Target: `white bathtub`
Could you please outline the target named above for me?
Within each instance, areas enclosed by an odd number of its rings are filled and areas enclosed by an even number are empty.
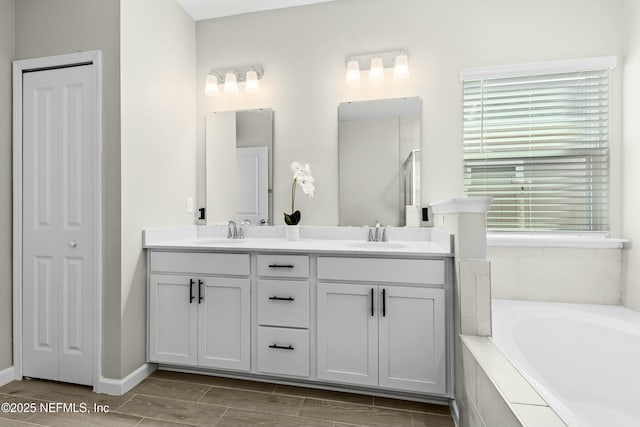
[[[640,313],[618,306],[532,302],[507,300],[494,300],[492,305],[493,327],[493,339],[495,343],[570,427],[640,426]]]

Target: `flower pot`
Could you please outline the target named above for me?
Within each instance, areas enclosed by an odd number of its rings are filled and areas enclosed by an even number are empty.
[[[300,228],[298,225],[286,225],[285,228],[286,235],[286,239],[291,241],[295,241],[299,240]]]

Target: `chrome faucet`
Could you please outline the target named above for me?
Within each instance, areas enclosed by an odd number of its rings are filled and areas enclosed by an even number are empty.
[[[375,226],[369,228],[368,234],[367,241],[372,242],[387,242],[388,240],[387,236],[386,227],[384,227],[376,220]]]
[[[245,238],[244,227],[247,226],[251,226],[252,224],[252,223],[249,219],[245,219],[241,222],[240,226],[238,238],[240,239],[244,239]]]
[[[230,220],[225,224],[228,228],[227,239],[238,239],[238,235],[237,228],[235,221],[231,220]]]

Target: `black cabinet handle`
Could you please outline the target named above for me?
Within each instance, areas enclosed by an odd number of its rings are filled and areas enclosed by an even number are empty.
[[[269,297],[269,300],[284,301],[294,301],[294,298],[292,297],[282,298],[284,297],[271,296],[273,297]]]
[[[199,279],[198,282],[198,296],[199,294],[198,300],[198,304],[200,304],[204,298],[202,290],[203,281]]]
[[[290,264],[283,265],[277,264],[271,264],[267,267],[272,268],[294,268],[294,266]]]
[[[386,289],[383,288],[382,293],[382,312],[384,318],[386,315]]]
[[[193,290],[194,280],[192,279],[190,279],[190,292],[189,290],[190,296],[189,303],[191,304],[195,298],[194,293],[193,295]]]
[[[373,318],[374,314],[374,288],[371,288],[370,296],[371,300],[371,315]]]
[[[276,349],[290,350],[294,350],[294,348],[292,345],[284,346],[280,346],[276,344],[271,344],[273,345],[269,345],[269,348]]]

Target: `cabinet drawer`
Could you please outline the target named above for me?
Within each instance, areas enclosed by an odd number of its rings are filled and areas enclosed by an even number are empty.
[[[258,347],[257,356],[258,360],[257,367],[259,372],[276,374],[280,374],[304,377],[309,377],[309,330],[304,330],[267,327],[258,327]]]
[[[445,278],[445,266],[443,260],[422,260],[354,258],[318,257],[318,279],[358,281],[390,283],[444,284]]]
[[[284,277],[307,278],[309,275],[309,256],[291,255],[258,255],[257,260],[257,268],[259,276],[276,277]]]
[[[257,306],[258,314],[258,323],[262,325],[307,328],[309,327],[309,285],[308,281],[289,281],[267,280],[258,280],[257,293],[258,302]]]
[[[164,272],[194,274],[210,274],[233,275],[241,275],[245,276],[250,274],[250,263],[248,254],[197,253],[181,252],[151,252],[150,269],[154,272]]]

